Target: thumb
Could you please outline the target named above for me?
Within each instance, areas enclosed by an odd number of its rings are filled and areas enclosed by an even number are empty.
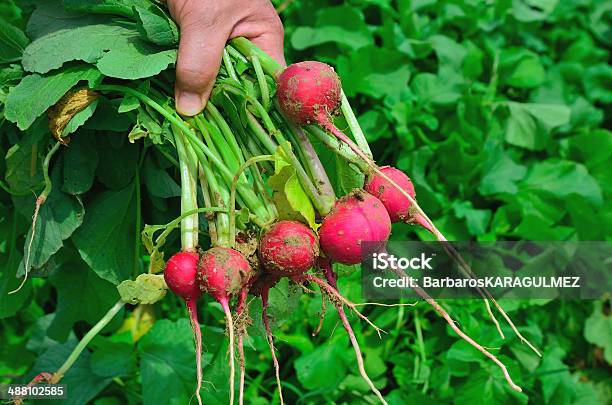
[[[211,92],[221,62],[224,47],[229,34],[212,25],[208,25],[200,20],[184,21],[178,24],[182,27],[176,69],[175,95],[177,111],[183,115],[192,116],[201,112],[205,106]]]

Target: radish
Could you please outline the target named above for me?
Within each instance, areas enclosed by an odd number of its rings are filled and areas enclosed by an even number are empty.
[[[234,376],[235,372],[234,359],[234,327],[233,320],[229,305],[229,301],[254,279],[254,275],[248,262],[241,253],[231,248],[217,246],[208,250],[201,255],[198,270],[198,282],[200,290],[209,294],[220,304],[224,311],[226,317],[229,336],[230,388],[230,404],[234,403]]]
[[[201,331],[197,316],[197,299],[202,295],[197,282],[197,271],[199,258],[197,253],[188,251],[183,251],[172,256],[167,263],[164,272],[164,278],[169,288],[177,295],[185,301],[189,313],[191,326],[193,331],[196,347],[197,386],[196,395],[199,404],[202,404],[200,393],[202,382],[201,360],[202,342]]]
[[[261,263],[266,270],[271,274],[280,277],[286,276],[290,277],[300,276],[314,266],[316,259],[319,255],[319,245],[317,237],[311,229],[300,222],[284,220],[276,223],[264,234],[260,241],[259,250]]]
[[[273,336],[267,313],[269,291],[281,277],[288,277],[298,283],[302,282],[305,273],[314,266],[319,253],[319,245],[317,237],[312,230],[302,223],[295,221],[284,220],[276,223],[260,238],[259,249],[260,262],[267,273],[261,279],[255,289],[256,294],[262,298],[262,320],[266,331],[268,344],[272,355],[280,401],[282,405],[283,400],[279,366],[275,351]]]
[[[391,233],[391,221],[387,212],[380,200],[361,190],[357,189],[349,194],[339,199],[332,210],[325,218],[319,231],[321,249],[332,261],[350,265],[361,262],[363,254],[372,252],[362,252],[362,243],[366,241],[379,242],[380,246],[376,245],[374,249],[383,248]]]
[[[380,175],[374,173],[369,176],[364,186],[365,190],[380,200],[386,208],[392,222],[397,222],[416,223],[422,226],[431,232],[431,228],[429,224],[417,211],[413,209],[413,204],[403,193],[391,185],[389,181]],[[398,185],[416,201],[416,195],[413,183],[409,177],[399,169],[389,166],[379,168],[381,172]]]
[[[341,86],[340,79],[330,66],[324,63],[313,61],[306,61],[289,65],[278,78],[277,94],[280,106],[284,114],[293,122],[300,125],[314,124],[329,120],[329,116],[337,113],[341,103]]]

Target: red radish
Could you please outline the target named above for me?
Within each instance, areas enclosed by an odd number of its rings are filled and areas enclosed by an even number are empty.
[[[392,222],[402,222],[418,224],[433,233],[432,227],[423,216],[418,213],[413,207],[412,203],[404,193],[394,186],[386,179],[378,173],[373,173],[367,180],[364,189],[379,199],[383,204],[388,212]],[[416,201],[416,195],[413,184],[410,178],[400,170],[390,166],[380,167],[380,172],[399,186],[403,191],[411,196],[414,201]]]
[[[214,297],[216,301],[220,303],[225,313],[229,335],[229,340],[230,384],[230,404],[234,403],[234,376],[235,372],[234,357],[234,326],[229,304],[230,299],[238,294],[253,281],[254,275],[246,258],[239,252],[233,249],[224,247],[217,246],[208,250],[201,255],[199,266],[198,279],[200,289]]]
[[[200,393],[202,382],[201,360],[202,344],[201,331],[197,316],[197,299],[202,295],[197,282],[198,264],[199,257],[197,253],[184,251],[176,254],[169,259],[164,270],[164,278],[169,288],[177,295],[185,300],[190,317],[190,321],[193,332],[196,345],[197,388],[196,395],[199,404],[202,404]]]
[[[199,266],[199,282],[200,290],[209,294],[215,298],[222,306],[228,303],[230,299],[240,292],[244,284],[248,282],[252,276],[252,272],[249,263],[241,253],[230,248],[216,246],[208,250],[201,255]]]
[[[362,243],[367,241],[380,243],[380,246],[374,246],[377,250],[383,248],[391,233],[391,223],[389,215],[380,200],[364,191],[356,189],[349,194],[339,199],[332,210],[325,218],[319,231],[321,250],[333,261],[349,265],[359,263],[362,259],[362,253],[371,253],[362,251]]]
[[[339,77],[330,66],[324,63],[313,61],[305,61],[291,65],[283,71],[278,80],[277,96],[282,110],[290,120],[297,124],[302,125],[318,123],[324,117],[336,114],[341,104],[341,85]]]
[[[400,191],[395,188],[384,178],[377,174],[372,174],[367,180],[364,186],[365,190],[380,200],[388,211],[390,218],[392,222],[408,222],[412,219],[410,211],[411,203]],[[386,166],[380,168],[380,171],[395,182],[403,189],[414,199],[415,197],[415,192],[413,184],[409,177],[401,171],[393,167]]]
[[[169,288],[177,295],[185,300],[197,300],[201,294],[197,281],[198,254],[194,252],[179,252],[170,258],[166,265],[164,273],[164,278]]]
[[[311,229],[300,222],[284,220],[276,223],[264,234],[260,241],[259,250],[261,263],[266,270],[273,275],[280,277],[286,276],[289,277],[300,276],[314,266],[316,258],[319,256],[319,245],[317,237]]]
[[[313,61],[305,61],[290,65],[278,77],[277,95],[280,107],[284,114],[293,122],[298,125],[315,124],[329,132],[352,149],[354,153],[375,169],[376,165],[357,145],[333,124],[332,117],[339,112],[342,102],[342,92],[340,79],[331,66],[324,63]]]

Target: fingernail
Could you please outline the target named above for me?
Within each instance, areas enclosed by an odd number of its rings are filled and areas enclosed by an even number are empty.
[[[180,114],[189,116],[193,116],[201,112],[203,107],[202,99],[200,95],[195,93],[180,91],[177,95],[177,109]]]

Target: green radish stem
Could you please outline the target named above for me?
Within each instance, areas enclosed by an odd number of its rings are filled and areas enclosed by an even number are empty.
[[[294,144],[298,146],[298,150],[303,156],[302,161],[308,169],[313,179],[320,197],[325,200],[325,208],[329,207],[330,211],[336,201],[335,193],[325,169],[308,137],[305,133],[303,129],[298,127],[284,119],[281,114],[276,114],[289,129],[289,133],[294,137]],[[328,214],[321,212],[322,216]]]
[[[174,138],[179,158],[179,162],[181,177],[181,213],[192,211],[197,209],[197,191],[196,180],[198,171],[197,162],[194,157],[189,144],[186,143],[182,133],[175,127],[173,127]],[[195,251],[198,246],[198,237],[199,227],[197,213],[184,218],[181,222],[181,246],[183,251]]]
[[[211,101],[207,102],[205,113],[209,116],[209,120],[216,122],[216,123],[224,137],[225,141],[228,142],[229,146],[233,153],[235,158],[238,162],[240,164],[244,163],[244,159],[242,157],[241,151],[238,144],[235,139],[233,132],[219,111]]]
[[[289,146],[290,144],[284,137],[280,131],[275,127],[267,112],[257,100],[234,88],[229,90],[229,86],[224,87],[229,91],[242,96],[255,105],[262,116],[262,120],[266,123],[267,130],[274,135],[278,144],[289,161],[296,171],[297,176],[306,193],[318,212],[324,215],[331,210],[331,203],[322,198],[314,184]],[[268,140],[270,137],[251,113],[247,111],[247,118],[250,128],[263,143],[265,142],[270,153],[275,153],[275,150],[271,150],[272,145]]]
[[[178,116],[167,110],[158,103],[146,95],[127,86],[102,84],[96,87],[96,90],[103,91],[113,91],[132,95],[158,112],[171,123],[177,126],[184,134],[191,143],[199,160],[201,160],[206,156],[214,166],[218,168],[226,181],[230,182],[233,176],[231,172],[218,156],[211,152],[209,148],[197,137],[189,126]],[[268,213],[259,201],[255,193],[244,185],[239,185],[238,190],[249,207],[255,214],[258,221],[263,223],[267,222]]]
[[[265,188],[265,184],[259,165],[251,165],[250,169],[254,182],[254,187],[257,193],[261,196],[273,217],[277,217],[278,213],[271,197]],[[240,141],[241,146],[245,159],[249,159],[253,157],[263,155],[263,153],[252,154],[244,144]],[[263,161],[262,164],[264,163],[268,164],[272,166],[269,161]]]
[[[281,65],[247,39],[242,37],[231,39],[230,44],[241,53],[249,59],[255,56],[258,58],[263,69],[267,74],[275,78],[283,68]]]
[[[61,144],[58,140],[44,158],[42,171],[45,185],[43,190],[36,200],[35,204],[35,208],[32,219],[31,234],[28,243],[24,264],[24,276],[19,286],[8,293],[10,295],[19,292],[23,287],[28,279],[32,246],[36,230],[37,221],[39,214],[40,208],[45,202],[52,190],[52,183],[49,174],[49,167],[51,159],[58,150]]]
[[[267,110],[269,110],[270,102],[270,95],[267,82],[262,68],[261,64],[256,54],[251,57],[251,62],[252,62],[260,89],[263,107]]]
[[[274,340],[268,316],[267,312],[268,306],[268,289],[264,288],[261,294],[262,302],[262,320],[266,331],[267,339],[271,354],[275,371],[275,375],[279,394],[280,404],[282,405],[284,404],[282,392],[282,388],[280,376],[280,369],[274,345]]]
[[[156,247],[160,247],[164,244],[166,239],[170,232],[178,226],[183,219],[194,214],[212,212],[226,213],[229,211],[227,209],[218,207],[207,207],[205,208],[199,208],[184,212],[179,216],[164,226],[164,231],[157,237],[155,241]]]
[[[243,64],[248,64],[248,60],[237,50],[233,46],[228,44],[225,49],[226,49],[231,56],[235,58],[240,62],[245,63]]]
[[[265,130],[260,124],[255,117],[251,112],[247,111],[246,114],[247,120],[247,124],[249,128],[265,149],[270,153],[274,153],[278,146]]]
[[[235,207],[236,191],[238,180],[240,176],[250,165],[255,164],[262,161],[274,161],[274,156],[270,155],[261,155],[249,159],[242,165],[236,173],[232,182],[230,192],[229,220],[229,231],[230,247],[233,248],[235,247]]]
[[[233,405],[234,401],[235,381],[234,346],[234,327],[232,315],[229,306],[227,299],[219,301],[225,314],[229,336],[229,354],[230,376],[229,380],[230,388],[230,405]]]
[[[229,195],[225,187],[221,186],[218,178],[207,160],[204,157],[201,161],[202,169],[200,180],[204,195],[210,197],[204,201],[210,206],[214,204],[220,207],[227,207],[229,202]],[[213,246],[225,246],[230,242],[229,227],[229,217],[225,214],[220,214],[215,217],[214,221],[209,221],[209,225],[213,225],[214,234],[210,236]],[[209,131],[202,127],[200,134],[204,137],[205,141],[215,153],[218,153],[215,148],[214,144],[211,139]],[[199,126],[202,122],[196,117],[196,122]]]
[[[361,172],[367,172],[368,165],[363,161],[349,149],[344,147],[345,146],[334,137],[329,134],[318,127],[313,125],[306,127],[307,132],[316,138],[329,149],[347,162],[356,166]]]
[[[373,156],[368,143],[355,115],[345,94],[341,88],[341,110],[354,137],[358,146],[362,149],[367,156],[372,160]]]
[[[206,177],[207,176],[202,165],[200,165],[199,177],[204,203],[206,207],[212,207],[211,195]],[[220,215],[216,215],[214,220],[207,220],[209,235],[211,240],[211,244],[217,240],[216,223]]]
[[[354,350],[356,359],[361,377],[365,380],[373,393],[374,393],[383,405],[388,405],[386,401],[369,377],[365,369],[363,358],[360,347],[353,330],[349,322],[343,307],[339,304],[335,304],[338,314],[345,329],[348,335]],[[326,259],[321,264],[327,281],[330,286],[338,292],[338,289],[336,279],[331,266],[331,263]]]
[[[223,57],[222,57],[225,68],[229,76],[237,82],[241,82],[240,81],[233,67],[229,53],[227,49],[224,49],[223,52]]]

